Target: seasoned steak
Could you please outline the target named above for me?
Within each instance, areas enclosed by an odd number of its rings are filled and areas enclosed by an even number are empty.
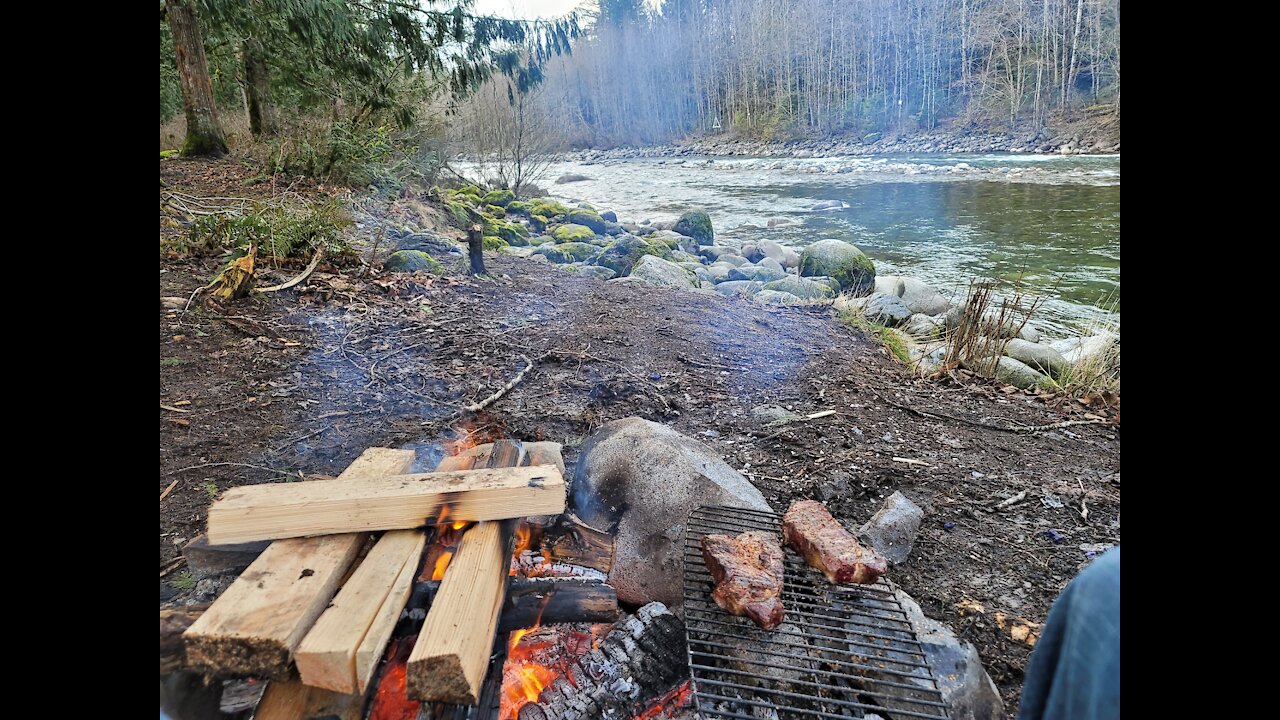
[[[831,582],[836,584],[871,583],[887,571],[888,564],[885,558],[873,548],[865,547],[832,516],[824,504],[812,500],[794,502],[783,517],[783,531],[786,542],[804,557],[809,565],[821,571]]]
[[[765,532],[751,531],[735,536],[714,534],[704,536],[702,540],[703,559],[716,585],[711,596],[719,606],[731,614],[750,617],[761,628],[772,630],[783,621],[784,613],[781,597],[784,573],[783,551],[776,537]]]

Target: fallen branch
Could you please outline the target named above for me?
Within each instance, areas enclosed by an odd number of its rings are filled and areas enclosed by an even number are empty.
[[[526,355],[522,354],[519,357],[525,362],[525,366],[511,381],[494,393],[479,402],[464,407],[464,411],[473,413],[481,411],[501,398],[520,383],[524,378],[526,374],[533,366],[533,362]]]
[[[177,484],[178,480],[176,479],[171,482],[161,494],[158,501],[162,502],[167,497]]]
[[[1005,418],[1001,418],[1013,426],[1003,426],[969,419],[957,416],[918,409],[891,401],[877,393],[873,393],[881,401],[893,407],[918,416],[950,420],[988,429],[1018,434],[1025,433],[1035,433],[1078,425],[1104,425],[1110,422],[1106,420],[1070,420],[1041,425],[1027,426]]]
[[[162,477],[165,477],[196,469],[201,469],[210,467],[229,466],[243,467],[264,470],[282,475],[291,477],[293,473],[258,465],[233,462],[215,462],[211,463],[204,463],[186,467],[171,471],[163,474]]]
[[[993,506],[993,510],[997,511],[1008,508],[1025,500],[1027,496],[1027,491],[1024,490],[1004,500],[997,503]]]
[[[317,248],[311,261],[301,274],[290,280],[284,283],[266,288],[262,288],[259,292],[266,293],[279,291],[291,288],[305,280],[315,270],[323,256],[324,252],[323,245]]]

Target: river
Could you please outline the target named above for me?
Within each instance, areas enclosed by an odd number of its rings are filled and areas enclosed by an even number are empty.
[[[662,219],[696,206],[709,211],[719,242],[732,245],[751,240],[771,239],[796,248],[827,237],[855,243],[875,261],[878,273],[912,275],[961,298],[971,277],[996,278],[1044,298],[1035,323],[1060,334],[1098,323],[1119,324],[1120,252],[1120,155],[1082,156],[991,154],[805,158],[693,157],[553,163],[542,177],[552,197],[614,210],[622,220]],[[844,209],[812,213],[811,206],[825,200],[842,200]],[[552,185],[563,174],[584,174],[589,180]],[[785,218],[799,224],[767,228],[772,218]]]

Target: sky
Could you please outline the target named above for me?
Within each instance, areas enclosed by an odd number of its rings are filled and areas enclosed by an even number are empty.
[[[583,4],[584,0],[476,0],[473,12],[480,15],[494,15],[511,18],[526,19],[551,18],[565,15],[575,9],[578,5]]]

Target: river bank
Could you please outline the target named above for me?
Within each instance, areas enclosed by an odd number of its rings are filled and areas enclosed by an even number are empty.
[[[1119,116],[1107,114],[1034,130],[1015,131],[986,128],[975,124],[961,125],[914,133],[872,133],[858,137],[805,138],[781,141],[770,141],[713,134],[666,145],[573,150],[555,154],[555,158],[562,161],[597,162],[610,160],[699,156],[725,157],[732,156],[795,158],[888,155],[927,153],[1034,153],[1068,155],[1113,154],[1121,151]]]

